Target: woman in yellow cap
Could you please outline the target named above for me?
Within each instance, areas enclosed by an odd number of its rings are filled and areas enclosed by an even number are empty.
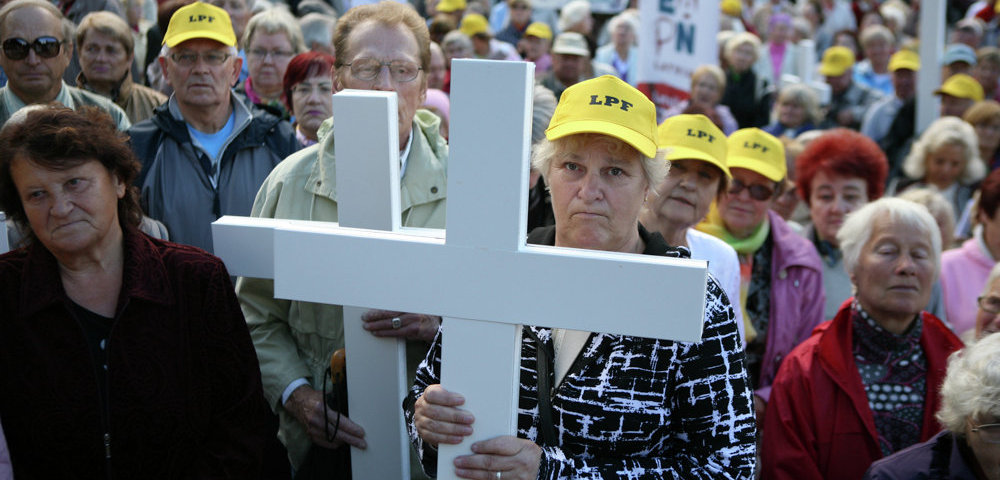
[[[728,138],[727,162],[732,178],[728,193],[718,202],[718,206],[698,228],[723,240],[737,251],[741,269],[741,304],[747,341],[746,358],[751,384],[754,389],[758,425],[762,420],[765,406],[770,394],[770,387],[782,359],[798,344],[808,338],[813,328],[823,321],[825,299],[822,276],[822,264],[814,247],[791,229],[779,215],[770,209],[772,202],[780,193],[787,170],[783,144],[775,137],[759,129],[740,129]]]
[[[659,146],[668,150],[666,158],[671,164],[669,174],[656,189],[657,194],[647,201],[640,218],[642,225],[661,234],[670,246],[685,246],[690,250],[692,258],[708,260],[709,271],[721,284],[731,302],[735,303],[740,297],[740,270],[735,250],[720,239],[692,228],[705,218],[713,202],[726,194],[730,173],[726,160],[727,145],[725,133],[705,115],[680,114],[667,119],[658,128]],[[735,307],[736,321],[742,337],[743,331],[741,308]]]
[[[523,327],[517,437],[503,436],[472,444],[474,454],[457,458],[453,467],[458,477],[474,479],[529,478],[751,478],[754,466],[755,432],[738,331],[730,306],[717,282],[710,277],[707,291],[702,342],[687,343],[528,326]],[[534,167],[542,173],[551,190],[556,226],[536,228],[527,238],[530,243],[630,253],[684,257],[688,252],[670,247],[657,232],[649,232],[638,222],[641,206],[666,173],[662,153],[658,152],[654,105],[643,94],[616,77],[604,76],[573,85],[564,92],[542,141],[533,154]],[[476,427],[472,415],[458,408],[464,401],[460,394],[440,387],[441,332],[439,332],[404,404],[411,436],[428,473],[437,470],[436,445],[458,443]],[[627,305],[623,305],[622,315],[629,315]]]

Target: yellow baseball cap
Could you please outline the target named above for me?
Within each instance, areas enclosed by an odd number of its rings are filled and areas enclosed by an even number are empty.
[[[742,5],[740,0],[722,0],[720,5],[722,13],[730,16],[737,17],[742,14]]]
[[[727,144],[728,149],[727,160],[728,168],[744,168],[758,173],[775,182],[781,181],[787,174],[787,170],[784,147],[781,141],[775,137],[757,128],[747,128],[738,130],[728,137]]]
[[[444,13],[448,13],[461,10],[464,10],[467,6],[466,0],[441,0],[436,7],[436,11]]]
[[[646,157],[655,157],[657,150],[657,130],[655,106],[644,94],[615,76],[605,75],[572,85],[563,92],[546,131],[546,138],[552,140],[579,133],[595,133],[607,135],[621,140],[632,146]]]
[[[825,76],[832,77],[840,76],[853,66],[856,60],[854,54],[849,48],[841,46],[834,46],[828,48],[823,55],[819,70],[820,74]]]
[[[951,76],[946,79],[939,89],[935,90],[934,94],[946,94],[954,97],[982,101],[984,98],[984,91],[980,83],[974,78],[969,75],[959,73]]]
[[[707,116],[700,114],[681,114],[666,119],[658,128],[658,147],[670,149],[666,156],[667,160],[695,159],[710,163],[720,168],[727,177],[732,177],[726,162],[727,150],[727,140],[725,135]]]
[[[162,44],[172,48],[177,45],[188,40],[202,38],[214,40],[228,46],[237,46],[237,40],[228,13],[221,8],[202,2],[196,2],[178,9],[171,18],[165,35]]]
[[[529,25],[526,29],[524,33],[525,36],[532,36],[545,39],[551,40],[553,35],[550,27],[546,23],[542,22],[534,22]]]
[[[912,50],[902,49],[893,54],[890,58],[888,64],[888,70],[894,72],[897,70],[903,69],[915,71],[919,71],[920,67],[920,59],[918,54]]]
[[[468,36],[471,37],[477,34],[490,34],[490,32],[487,19],[482,14],[467,14],[462,18],[459,30]]]

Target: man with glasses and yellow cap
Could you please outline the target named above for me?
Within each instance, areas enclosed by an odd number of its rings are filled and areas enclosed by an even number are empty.
[[[457,444],[476,427],[473,417],[460,409],[463,392],[449,392],[440,386],[441,340],[447,329],[440,330],[404,404],[411,437],[428,473],[454,470],[459,477],[484,479],[639,478],[753,478],[755,449],[755,430],[738,329],[728,300],[716,280],[710,275],[706,291],[703,342],[689,343],[532,326],[523,326],[517,436],[502,436],[472,444],[473,454],[456,458],[454,465],[437,465],[437,444]],[[550,188],[556,225],[534,229],[527,240],[535,244],[681,258],[690,257],[687,249],[670,247],[658,232],[649,232],[639,221],[640,210],[667,173],[663,150],[658,150],[655,105],[644,95],[620,79],[609,75],[577,83],[565,90],[546,131],[546,139],[536,145],[532,161]],[[574,295],[550,299],[554,303],[574,301]],[[562,282],[558,274],[533,281]],[[621,305],[621,316],[633,315],[626,303]],[[663,312],[660,321],[671,321],[671,312]]]
[[[861,125],[861,132],[878,143],[886,136],[893,121],[904,104],[915,96],[917,73],[920,68],[920,58],[915,51],[904,49],[896,52],[890,57],[888,65],[893,88],[893,95],[884,97],[872,105],[868,110]]]
[[[171,240],[213,251],[211,223],[223,215],[249,215],[258,189],[273,167],[299,148],[293,127],[285,121],[251,105],[234,94],[231,88],[238,79],[242,63],[237,54],[237,42],[229,16],[223,9],[205,3],[197,2],[181,8],[172,16],[163,41],[164,49],[159,61],[166,78],[174,91],[167,102],[154,110],[153,117],[137,124],[131,129],[132,147],[144,168],[136,181],[145,213],[166,225]]]
[[[824,76],[831,90],[830,102],[823,128],[843,127],[858,130],[868,108],[882,97],[882,94],[853,80],[853,71],[855,63],[855,55],[849,48],[841,46],[834,46],[829,48],[824,52],[819,69],[819,73]]]
[[[14,112],[27,105],[56,102],[72,109],[88,106],[100,108],[109,114],[120,130],[126,130],[132,125],[124,111],[107,98],[65,84],[62,78],[73,56],[74,27],[52,3],[42,0],[17,0],[0,9],[0,66],[8,77],[8,84],[0,90],[0,125],[4,124]]]

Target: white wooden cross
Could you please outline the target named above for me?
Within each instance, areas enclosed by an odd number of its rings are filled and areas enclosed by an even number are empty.
[[[438,453],[438,478],[455,479],[451,463],[456,456],[468,454],[471,442],[516,432],[521,324],[690,341],[701,339],[707,272],[704,261],[525,245],[528,161],[533,65],[525,63],[457,59],[453,64],[451,143],[448,177],[447,233],[362,230],[326,223],[223,218],[215,223],[216,250],[234,273],[242,262],[255,263],[256,272],[275,278],[275,295],[280,298],[444,315],[442,386],[465,395],[465,408],[476,416],[473,435],[458,446],[441,446]],[[369,392],[350,383],[352,417],[369,432],[367,453],[376,456],[384,444],[370,437],[372,419],[356,417],[353,402],[374,400]],[[261,242],[261,250],[234,255],[218,234],[227,230],[244,242]],[[354,478],[398,478],[373,475],[354,464]],[[398,118],[394,112],[381,120],[382,130],[394,128]],[[383,420],[398,413],[401,397],[392,399],[396,410],[379,412]],[[346,117],[337,112],[337,130],[344,126]],[[359,136],[351,140],[366,146],[368,136]],[[376,163],[370,153],[357,161]],[[338,171],[348,160],[338,154]],[[338,193],[339,205],[351,200]],[[359,377],[349,369],[349,383]],[[348,339],[348,358],[355,354]]]

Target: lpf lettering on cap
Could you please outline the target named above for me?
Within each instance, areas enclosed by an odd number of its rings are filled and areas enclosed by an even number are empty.
[[[707,138],[707,141],[710,143],[714,142],[715,136],[709,133],[700,130],[688,128],[686,135],[690,137],[694,137],[698,139]]]
[[[215,20],[215,16],[205,15],[189,15],[189,23],[199,23],[203,21],[208,21],[206,22],[211,23]]]
[[[755,150],[759,150],[763,153],[765,153],[770,149],[763,145],[756,142],[752,143],[745,141],[743,145],[745,149]]]
[[[597,105],[611,107],[617,106],[619,108],[624,111],[628,111],[634,105],[629,102],[610,95],[603,95],[603,102],[601,99],[602,95],[591,95],[589,105]]]

